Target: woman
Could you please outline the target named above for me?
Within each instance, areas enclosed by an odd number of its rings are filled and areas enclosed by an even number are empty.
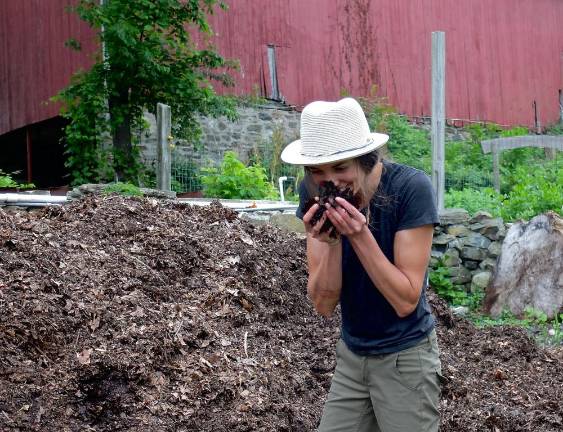
[[[300,188],[300,204],[297,214],[303,221],[307,232],[308,294],[319,314],[329,317],[340,302],[342,319],[341,338],[336,347],[337,364],[318,431],[409,431],[437,431],[439,426],[438,401],[439,397],[440,363],[433,318],[425,296],[427,281],[427,267],[432,244],[433,226],[439,222],[431,182],[422,171],[381,159],[377,150],[389,140],[387,135],[370,132],[363,110],[354,99],[347,98],[337,102],[313,102],[304,108],[301,119],[301,138],[285,148],[281,157],[286,163],[305,166],[306,177]],[[314,196],[307,185],[318,186],[330,180],[339,188],[350,187],[363,198],[358,209],[344,199],[337,198],[335,205],[325,204],[326,210],[318,223],[312,224],[313,216],[319,208],[318,202],[305,212],[306,203]],[[333,224],[332,230],[320,232],[326,218]]]

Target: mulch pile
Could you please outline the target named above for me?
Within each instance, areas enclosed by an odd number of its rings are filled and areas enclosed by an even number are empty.
[[[112,197],[91,197],[64,207],[17,213],[0,210],[0,431],[76,431],[315,431],[335,364],[334,346],[339,334],[339,318],[324,319],[315,315],[306,296],[305,240],[268,226],[256,226],[237,218],[237,214],[216,204],[201,209],[170,202]],[[448,381],[444,384],[441,405],[443,431],[559,431],[563,429],[563,360],[560,350],[542,350],[522,331],[510,328],[478,329],[462,319],[453,317],[443,303],[429,293],[438,321],[444,375]]]

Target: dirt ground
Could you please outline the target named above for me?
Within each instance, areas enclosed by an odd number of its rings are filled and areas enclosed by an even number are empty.
[[[16,213],[0,210],[0,431],[315,431],[335,363],[334,346],[339,334],[339,318],[323,319],[315,315],[306,297],[305,240],[267,226],[258,227],[238,219],[235,213],[216,205],[202,209],[147,199],[113,197],[91,197],[64,207]],[[563,431],[563,352],[538,348],[523,331],[510,328],[475,329],[470,323],[452,316],[445,305],[429,292],[438,324],[445,383],[441,400],[442,431]]]

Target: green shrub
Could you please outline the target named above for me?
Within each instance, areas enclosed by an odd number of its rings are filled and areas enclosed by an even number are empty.
[[[563,122],[558,122],[558,123],[546,126],[545,133],[549,135],[563,135]]]
[[[526,166],[518,166],[513,173],[514,185],[504,200],[501,212],[501,216],[507,221],[519,219],[529,219],[543,212],[551,210],[563,215],[563,170],[558,165],[557,161],[549,161],[542,167],[535,167],[532,169]]]
[[[273,186],[268,180],[265,168],[256,163],[246,166],[239,160],[234,152],[230,151],[225,153],[221,166],[218,169],[213,167],[202,169],[203,175],[201,180],[204,188],[204,196],[209,197],[235,199],[277,199],[277,193]]]
[[[440,263],[437,268],[431,271],[429,275],[429,279],[430,285],[438,295],[451,304],[456,305],[463,305],[467,300],[467,294],[464,290],[456,289],[450,280],[448,268],[444,266]]]
[[[495,217],[500,217],[502,214],[503,201],[504,197],[491,188],[475,189],[466,188],[460,191],[458,190],[450,190],[445,193],[445,208],[463,208],[469,212],[472,215],[479,211],[486,211]]]
[[[389,138],[387,145],[388,155],[393,161],[411,166],[430,173],[432,164],[431,153],[431,143],[427,132],[411,125],[406,117],[398,114],[396,110],[392,105],[388,104],[386,98],[377,95],[378,91],[377,86],[373,86],[369,97],[365,98],[357,98],[365,112],[371,130],[388,134]]]
[[[142,196],[143,194],[140,189],[140,188],[135,185],[130,183],[116,182],[117,183],[112,183],[103,188],[103,195],[108,195],[114,193],[126,196]]]
[[[427,173],[431,173],[432,164],[431,147],[431,142],[426,132],[411,125],[405,117],[390,112],[386,117],[384,131],[390,136],[387,147],[391,157],[396,162],[408,165],[421,170]]]
[[[28,189],[35,188],[35,185],[32,183],[19,183],[12,178],[12,174],[5,173],[0,169],[0,188],[9,188]]]
[[[453,142],[447,142],[445,146],[445,177],[447,190],[461,190],[467,187],[473,188],[488,187],[492,185],[491,173],[492,159],[490,155],[483,155],[480,144],[471,141],[457,141]]]

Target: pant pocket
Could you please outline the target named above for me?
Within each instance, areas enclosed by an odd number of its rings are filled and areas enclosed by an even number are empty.
[[[396,354],[394,370],[399,382],[408,389],[414,391],[418,390],[422,383],[423,379],[423,369],[419,349],[411,349],[403,351]]]

